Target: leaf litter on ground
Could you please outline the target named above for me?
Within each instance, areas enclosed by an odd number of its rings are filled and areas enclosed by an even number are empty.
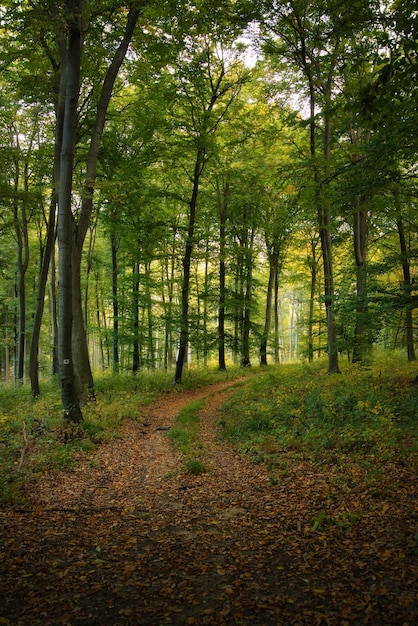
[[[414,625],[418,614],[418,551],[416,469],[395,454],[378,468],[372,456],[361,464],[352,464],[350,455],[325,455],[321,462],[301,449],[280,451],[279,471],[241,455],[235,447],[219,438],[219,407],[233,392],[235,383],[225,382],[202,389],[169,394],[141,410],[140,420],[125,423],[122,438],[104,443],[94,454],[94,463],[82,459],[79,465],[67,471],[46,473],[27,487],[25,505],[1,508],[0,623],[16,626],[57,625],[151,625],[174,624],[267,626],[272,625]],[[172,426],[181,408],[199,399],[205,400],[199,415],[199,433],[206,471],[195,475],[184,471],[184,457],[169,440],[166,429]]]

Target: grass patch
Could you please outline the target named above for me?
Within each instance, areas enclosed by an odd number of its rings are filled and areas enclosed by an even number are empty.
[[[416,375],[416,365],[406,363],[404,355],[378,358],[372,367],[364,368],[344,363],[342,375],[326,375],[326,363],[281,365],[273,367],[253,379],[241,393],[237,393],[224,405],[222,418],[223,436],[235,443],[245,452],[250,453],[259,461],[271,461],[285,451],[322,456],[328,452],[336,452],[353,455],[372,455],[383,458],[395,452],[416,458],[418,454],[418,441],[416,429],[418,410],[418,387],[412,383]]]
[[[83,422],[75,428],[64,424],[59,387],[56,381],[41,382],[41,396],[36,399],[32,398],[29,386],[7,385],[0,388],[0,503],[21,503],[24,497],[22,487],[26,481],[33,480],[46,470],[73,468],[81,458],[90,455],[97,445],[120,436],[121,426],[126,419],[141,419],[141,406],[145,406],[160,396],[173,391],[173,373],[153,370],[139,372],[135,377],[128,373],[106,374],[97,377],[95,381],[96,399],[83,407]],[[225,373],[214,369],[199,369],[187,368],[184,373],[183,384],[176,386],[176,392],[181,393],[186,390],[237,378],[246,374],[239,368],[231,368]],[[19,468],[22,450],[25,446],[24,431],[28,442],[23,461]]]
[[[177,415],[174,426],[168,432],[168,436],[180,453],[185,457],[184,462],[184,468],[187,473],[196,475],[204,472],[204,465],[200,458],[203,452],[203,447],[199,437],[199,413],[202,409],[204,405],[204,400],[199,399],[194,401],[182,409]]]

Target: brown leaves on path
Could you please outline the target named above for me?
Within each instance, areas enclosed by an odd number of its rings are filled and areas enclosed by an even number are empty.
[[[252,464],[217,437],[217,409],[232,391],[235,383],[229,382],[190,392],[173,392],[142,411],[138,422],[127,423],[120,439],[101,446],[91,461],[83,463],[75,470],[43,477],[28,496],[29,505],[22,510],[1,509],[0,624],[25,625],[190,625],[329,625],[356,626],[361,624],[404,626],[417,623],[418,607],[416,473],[396,459],[387,462],[383,476],[371,483],[364,469],[336,460],[319,465],[303,455],[282,454],[281,473],[272,480],[265,466]],[[165,433],[182,407],[203,396],[206,404],[200,415],[200,432],[206,472],[197,476],[181,473],[181,455],[175,452]]]

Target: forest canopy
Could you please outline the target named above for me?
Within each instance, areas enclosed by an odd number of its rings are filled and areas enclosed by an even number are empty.
[[[58,375],[66,420],[81,421],[83,401],[94,395],[94,375],[100,371],[137,373],[140,369],[170,369],[179,384],[186,364],[213,365],[224,371],[231,363],[246,366],[327,356],[329,373],[339,373],[339,358],[368,364],[373,350],[403,348],[408,361],[415,360],[416,327],[417,211],[417,10],[411,0],[387,2],[322,0],[194,2],[51,0],[8,0],[0,7],[0,238],[0,373],[2,383],[30,382],[34,397],[40,394],[40,379]]]

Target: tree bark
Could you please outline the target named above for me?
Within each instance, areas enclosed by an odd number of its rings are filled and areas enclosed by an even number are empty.
[[[227,183],[221,191],[219,181],[217,184],[217,192],[219,216],[219,293],[218,316],[218,368],[222,371],[226,370],[225,347],[225,317],[226,295],[226,232],[227,210],[229,191],[229,184]]]
[[[140,275],[140,266],[138,262],[135,262],[132,269],[133,271],[133,313],[132,311],[133,319],[133,355],[132,368],[133,374],[137,374],[140,368],[139,332],[139,297]]]
[[[396,220],[400,245],[401,260],[403,275],[403,287],[406,299],[409,300],[412,286],[410,267],[410,257],[406,241],[405,232],[401,209],[399,192],[395,190],[394,194],[397,216],[397,220]],[[412,362],[416,360],[414,344],[413,321],[412,308],[407,303],[405,307],[406,327],[406,340],[408,361]]]
[[[60,33],[58,40],[58,46],[60,63],[56,64],[53,59],[53,68],[55,75],[55,90],[57,94],[55,105],[55,135],[52,180],[52,187],[47,224],[47,231],[44,252],[41,262],[38,281],[37,302],[33,324],[33,328],[30,349],[30,362],[29,367],[32,396],[38,397],[40,392],[39,381],[39,364],[38,360],[39,342],[44,306],[48,274],[52,256],[54,252],[56,236],[56,216],[60,175],[60,158],[61,154],[66,83],[66,50],[64,38]],[[51,370],[56,373],[54,366]]]
[[[363,206],[367,198],[356,196],[354,203],[353,227],[354,247],[356,266],[356,296],[357,300],[356,309],[356,316],[352,362],[357,363],[363,362],[367,349],[371,347],[371,344],[367,337],[367,329],[366,318],[368,306],[367,305],[367,278],[366,257],[368,238],[368,222],[367,209]]]
[[[308,331],[308,361],[313,363],[314,353],[313,328],[314,322],[314,310],[317,280],[318,266],[318,262],[316,255],[317,240],[311,237],[310,246],[311,244],[311,255],[307,257],[311,275],[310,287],[309,308]]]
[[[72,312],[73,292],[72,286],[73,256],[72,250],[73,238],[72,191],[73,169],[77,120],[77,111],[80,83],[81,49],[81,31],[79,21],[79,17],[81,13],[81,0],[66,0],[66,13],[68,33],[68,47],[65,108],[63,124],[63,131],[58,209],[58,224],[57,228],[59,253],[59,319],[58,332],[59,370],[61,389],[61,393],[65,419],[72,422],[78,422],[82,420],[82,415],[75,380],[72,346],[73,326]]]
[[[112,298],[113,320],[112,354],[112,369],[115,374],[119,369],[119,310],[118,287],[118,277],[117,254],[117,247],[115,234],[112,229],[111,238],[111,249],[112,271]]]
[[[82,203],[79,221],[73,233],[74,237],[73,245],[74,249],[75,280],[79,280],[80,274],[81,258],[83,246],[90,222],[93,206],[94,189],[97,173],[98,155],[106,119],[106,115],[116,79],[127,52],[140,13],[138,9],[130,8],[124,34],[105,76],[98,104],[86,162],[86,174],[82,198]],[[77,332],[74,336],[74,346],[75,368],[77,373],[79,390],[83,395],[93,393],[94,385],[89,358],[86,331],[83,321],[83,314],[81,302],[81,298],[75,297],[73,303],[73,315]],[[79,285],[74,285],[76,291],[80,290]]]
[[[174,384],[181,384],[183,369],[186,360],[189,335],[189,292],[190,280],[191,260],[194,244],[194,235],[199,184],[200,179],[205,163],[205,147],[199,147],[197,151],[193,179],[193,189],[191,199],[189,205],[190,208],[185,253],[183,259],[183,276],[181,298],[181,307],[180,330],[179,347],[174,378]]]
[[[278,276],[278,252],[274,245],[268,252],[269,268],[269,277],[266,296],[265,318],[263,331],[260,344],[260,364],[267,366],[267,349],[268,339],[270,331],[272,312],[273,294],[275,282]]]
[[[251,367],[250,348],[251,314],[253,282],[253,245],[255,232],[252,228],[245,250],[244,259],[244,265],[245,287],[242,325],[241,348],[241,365],[245,367]]]

